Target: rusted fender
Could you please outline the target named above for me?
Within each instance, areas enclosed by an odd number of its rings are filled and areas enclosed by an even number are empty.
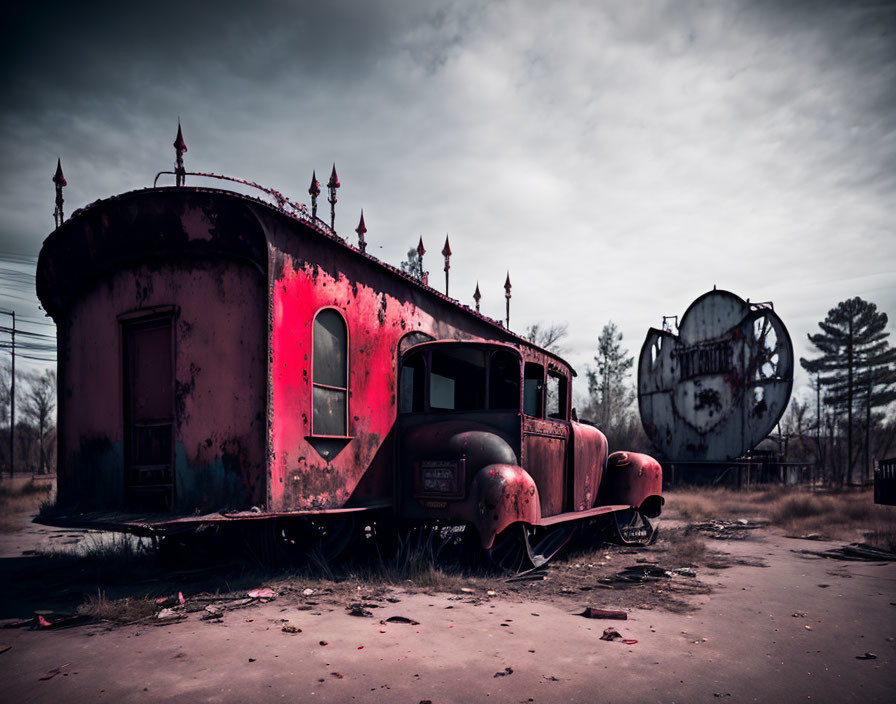
[[[622,504],[637,507],[648,517],[655,517],[660,514],[664,501],[662,494],[662,469],[660,464],[653,458],[646,454],[631,452],[615,452],[609,456],[605,473],[598,494],[598,505]]]
[[[540,504],[537,487],[532,477],[521,467],[508,464],[492,464],[483,468],[475,475],[471,488],[471,498],[476,505],[475,522],[484,549],[488,549],[492,546],[495,536],[511,524],[519,521],[535,524],[540,518]]]
[[[592,508],[595,504],[599,488],[601,484],[607,460],[608,450],[608,442],[606,436],[595,427],[575,422],[570,422],[575,476],[573,504],[576,511],[580,511]]]

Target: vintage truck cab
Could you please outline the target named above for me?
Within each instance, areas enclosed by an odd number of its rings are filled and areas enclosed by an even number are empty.
[[[435,341],[414,345],[403,354],[400,361],[397,431],[398,470],[396,474],[397,511],[403,518],[413,520],[438,520],[475,527],[483,549],[490,549],[499,535],[515,524],[546,528],[604,514],[614,514],[623,542],[648,542],[654,535],[653,523],[662,508],[660,464],[645,454],[619,452],[608,456],[607,438],[596,427],[571,420],[571,368],[562,359],[533,346],[488,342]]]

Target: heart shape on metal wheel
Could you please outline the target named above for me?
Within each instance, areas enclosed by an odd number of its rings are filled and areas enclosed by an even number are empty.
[[[667,459],[723,461],[739,457],[752,448],[772,430],[785,410],[792,389],[793,353],[791,341],[783,323],[769,304],[752,304],[727,291],[714,290],[698,298],[683,315],[676,336],[670,328],[649,330],[639,358],[638,383],[639,410],[645,430]]]

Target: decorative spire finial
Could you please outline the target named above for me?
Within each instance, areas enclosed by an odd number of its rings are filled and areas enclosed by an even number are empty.
[[[331,175],[327,185],[329,194],[328,201],[331,205],[331,218],[330,229],[335,232],[335,205],[337,201],[336,191],[341,185],[338,178],[334,162],[332,169]]]
[[[422,236],[420,236],[417,248],[418,259],[419,275],[420,280],[424,283],[428,283],[428,275],[425,273],[423,265],[423,257],[426,251],[422,240]]]
[[[366,251],[366,244],[365,235],[367,230],[364,218],[363,209],[362,209],[359,223],[356,229],[358,236],[359,248],[362,253]]]
[[[477,281],[476,287],[473,296],[475,303],[477,313],[480,311],[480,305],[481,295]]]
[[[444,266],[446,287],[445,290],[446,297],[449,293],[449,281],[450,257],[452,253],[449,244],[448,235],[446,234],[445,244],[441,253],[443,256],[445,261]]]
[[[185,170],[183,160],[183,156],[188,150],[183,137],[180,120],[178,118],[178,129],[176,138],[173,145],[176,151],[176,162],[175,166],[176,186],[183,186],[185,182]]]
[[[506,327],[509,331],[510,310],[511,288],[511,283],[509,277],[509,272],[508,270],[504,286],[505,290],[506,306]]]
[[[67,184],[61,166],[61,158],[58,158],[56,172],[52,179],[55,185],[56,193],[56,207],[54,213],[54,218],[57,229],[62,223],[64,218],[63,211],[63,199],[62,190]]]
[[[312,218],[317,219],[317,198],[321,191],[320,185],[316,177],[316,171],[313,170],[311,184],[308,190],[311,197],[312,207]]]

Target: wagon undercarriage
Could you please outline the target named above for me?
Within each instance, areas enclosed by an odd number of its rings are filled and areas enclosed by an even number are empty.
[[[43,524],[61,527],[119,532],[150,539],[161,557],[180,560],[225,561],[238,557],[269,565],[300,566],[311,564],[327,568],[344,559],[374,559],[386,563],[415,559],[474,567],[495,568],[506,574],[520,574],[545,566],[569,547],[598,547],[605,541],[628,545],[648,545],[656,539],[658,518],[649,518],[633,507],[614,506],[562,521],[547,519],[541,526],[515,522],[496,536],[490,548],[483,548],[475,526],[435,522],[402,521],[388,511],[354,508],[320,512],[290,513],[245,512],[182,516],[135,514],[117,512],[45,515],[39,518]]]

